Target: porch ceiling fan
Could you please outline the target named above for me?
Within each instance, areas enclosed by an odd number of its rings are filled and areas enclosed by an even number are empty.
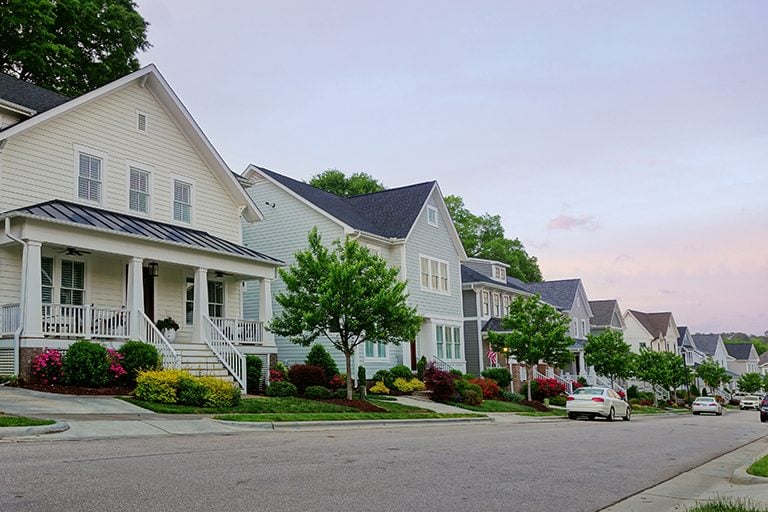
[[[64,254],[68,256],[81,256],[85,254],[91,254],[91,252],[90,251],[82,250],[72,247],[66,247],[66,248],[59,251],[57,252]]]

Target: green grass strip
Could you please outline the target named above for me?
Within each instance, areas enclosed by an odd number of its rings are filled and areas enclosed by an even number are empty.
[[[50,425],[55,423],[55,420],[39,419],[15,416],[0,415],[0,427],[20,427],[37,426]]]
[[[518,403],[495,400],[484,400],[482,404],[478,406],[470,405],[462,403],[452,403],[450,404],[468,410],[480,412],[507,412],[522,413],[537,412],[532,408]]]
[[[750,500],[719,498],[717,500],[707,503],[699,504],[687,510],[687,512],[765,512],[766,508],[762,506],[759,506]]]
[[[124,398],[125,401],[157,413],[172,414],[220,414],[237,413],[248,414],[271,413],[331,413],[354,412],[355,409],[345,406],[313,400],[291,397],[257,397],[242,399],[240,404],[235,407],[197,407],[172,404],[163,404],[144,401],[132,398]]]
[[[768,477],[768,456],[766,456],[756,461],[748,468],[747,472],[752,475],[763,477]]]
[[[293,414],[239,414],[217,415],[213,419],[230,421],[245,422],[290,422],[323,421],[368,420],[392,420],[425,419],[464,418],[484,417],[484,415],[472,414],[457,414],[427,413],[418,414],[410,413],[374,413],[359,412],[355,413],[315,413]]]

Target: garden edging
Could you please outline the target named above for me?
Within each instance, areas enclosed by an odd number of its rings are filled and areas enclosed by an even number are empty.
[[[223,420],[213,420],[228,426],[257,430],[289,430],[293,431],[308,430],[319,430],[331,428],[376,428],[402,426],[427,426],[453,424],[482,423],[494,423],[493,417],[476,417],[474,418],[448,418],[414,419],[370,420],[311,421],[295,422],[243,422]]]

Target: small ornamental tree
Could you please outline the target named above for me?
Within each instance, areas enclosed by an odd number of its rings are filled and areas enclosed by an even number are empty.
[[[675,394],[675,398],[678,397],[677,392],[678,388],[685,386],[689,386],[691,383],[693,375],[691,368],[686,365],[684,357],[679,355],[668,353],[670,369],[669,383],[671,388]]]
[[[587,334],[588,341],[584,349],[586,364],[594,367],[596,373],[610,379],[612,388],[616,379],[627,379],[631,375],[633,357],[630,345],[623,340],[623,332],[614,330],[607,330],[597,335]]]
[[[278,271],[286,287],[286,291],[277,295],[276,300],[283,310],[270,321],[269,329],[275,334],[287,337],[294,343],[307,346],[321,336],[327,338],[335,348],[344,354],[347,379],[347,399],[353,399],[351,360],[356,348],[367,341],[397,344],[413,340],[421,327],[422,319],[407,302],[406,283],[398,279],[398,269],[387,266],[386,262],[352,239],[334,241],[332,248],[325,247],[316,228],[308,236],[309,248],[295,253],[295,263]]]
[[[654,390],[654,405],[658,406],[658,397],[656,391],[657,386],[664,388],[669,385],[671,378],[671,368],[669,362],[669,358],[664,354],[670,354],[672,353],[658,352],[642,348],[640,354],[636,356],[635,369],[635,373],[638,378],[651,384]]]
[[[696,371],[696,375],[701,378],[710,390],[711,391],[720,387],[724,383],[729,381],[730,379],[726,369],[710,358],[700,364]]]
[[[308,365],[313,365],[323,368],[326,380],[326,381],[330,381],[333,377],[339,373],[336,363],[326,349],[319,343],[314,343],[306,357],[305,362]]]
[[[560,366],[571,361],[573,356],[568,348],[573,342],[567,334],[569,327],[569,320],[552,306],[541,301],[539,295],[527,296],[516,296],[510,304],[508,315],[501,320],[502,333],[489,332],[489,341],[494,351],[500,352],[507,348],[510,356],[525,364],[529,372],[531,367],[541,361],[556,366]],[[528,400],[532,400],[531,389],[531,382],[529,378],[528,385]]]
[[[743,373],[737,381],[738,390],[748,393],[755,393],[759,391],[762,387],[762,376],[758,373]]]

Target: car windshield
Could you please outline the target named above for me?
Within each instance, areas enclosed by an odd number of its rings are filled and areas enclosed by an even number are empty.
[[[603,389],[595,388],[580,388],[574,391],[574,395],[602,395],[604,391]]]
[[[744,397],[744,400],[747,400],[756,401],[760,399],[756,396],[748,396]]]
[[[714,400],[713,398],[707,397],[700,397],[695,400],[698,402],[713,402]]]

